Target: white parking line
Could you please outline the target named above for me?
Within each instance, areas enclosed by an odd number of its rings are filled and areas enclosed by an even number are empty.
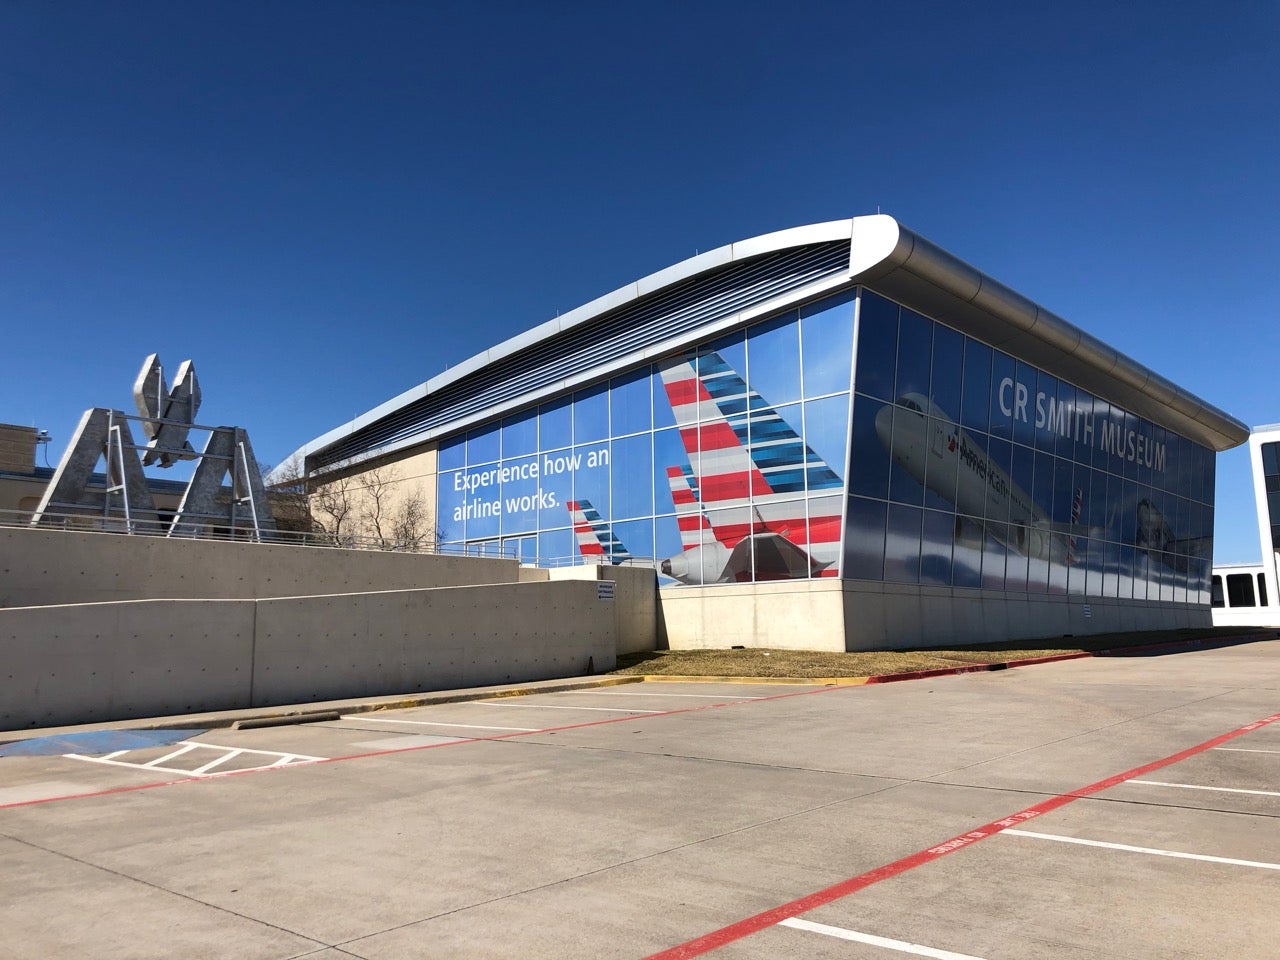
[[[1004,829],[999,836],[1018,836],[1074,844],[1167,857],[1275,870],[1280,870],[1280,864],[1221,857],[1142,847],[1056,835],[1011,829]]]
[[[1142,780],[1135,779],[1126,782],[1131,783],[1167,787],[1231,793],[1240,794],[1280,797],[1280,792],[1198,785]]]
[[[1280,750],[1239,748],[1215,747],[1214,750],[1220,750],[1230,752],[1245,752],[1271,754],[1280,754]]]
[[[158,771],[203,778],[287,765],[319,761],[326,758],[282,752],[227,747],[201,742],[190,742],[180,749],[145,763],[137,763],[115,758],[132,751],[117,751],[100,757],[75,754],[64,754],[67,758],[140,770]],[[271,757],[271,762],[250,768],[241,768],[231,771],[219,771],[205,772],[241,754]],[[195,750],[214,751],[218,756],[194,769],[163,765],[168,761]]]
[[[196,749],[196,745],[188,742],[178,749],[172,752],[154,760],[146,763],[135,765],[147,768],[162,768],[167,761],[192,751]]]
[[[592,711],[639,714],[651,714],[664,713],[668,711],[621,708],[590,707],[547,704],[509,703],[501,701],[477,700],[465,702],[474,705],[490,705],[504,707],[512,707],[536,709],[546,709]]]
[[[466,724],[382,718],[366,717],[355,715],[349,715],[339,718],[345,721],[355,721],[411,725],[425,725],[487,730],[511,731],[520,732],[535,732],[540,728],[531,728]]]
[[[789,918],[779,922],[778,926],[784,926],[816,933],[845,940],[853,941],[937,960],[982,960],[982,958],[933,948],[917,944],[876,936],[796,918]]]
[[[600,696],[622,696],[645,697],[675,697],[741,701],[765,699],[764,697],[754,696],[712,695],[685,694],[679,693],[635,693],[624,691],[596,691],[591,695]]]

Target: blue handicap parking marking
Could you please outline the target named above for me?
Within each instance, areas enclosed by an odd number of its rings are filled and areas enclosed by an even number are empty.
[[[102,754],[167,745],[185,740],[207,732],[203,729],[158,729],[154,730],[105,730],[59,735],[22,740],[0,745],[0,757],[13,756],[55,756],[73,753],[88,755]]]

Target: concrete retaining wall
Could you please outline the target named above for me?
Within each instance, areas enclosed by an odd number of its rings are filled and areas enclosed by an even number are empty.
[[[2,609],[0,617],[0,729],[10,729],[482,685],[577,675],[614,668],[617,639],[617,601],[597,600],[595,582],[524,583],[261,600],[150,600]]]
[[[856,581],[814,580],[700,587],[667,587],[660,591],[658,618],[659,643],[673,649],[748,647],[842,651],[954,645],[1020,639],[1053,638],[1113,632],[1212,626],[1209,607],[1090,597],[1043,595]]]
[[[517,561],[510,560],[395,553],[317,547],[163,538],[31,528],[0,528],[0,608],[147,599],[242,599],[513,582],[519,578]]]
[[[655,571],[649,568],[618,565],[600,565],[586,564],[534,572],[546,574],[550,580],[565,580],[612,581],[615,585],[614,609],[618,641],[617,654],[627,654],[654,650],[657,643],[657,591]]]

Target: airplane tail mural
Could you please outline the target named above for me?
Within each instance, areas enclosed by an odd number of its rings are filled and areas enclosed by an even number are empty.
[[[667,470],[668,481],[676,514],[683,549],[687,551],[701,546],[715,538],[713,530],[703,511],[695,489],[692,471],[689,466],[669,466]]]
[[[663,571],[689,584],[836,575],[842,527],[843,481],[804,441],[793,427],[718,354],[710,352],[670,361],[659,369],[690,466],[667,469],[680,526],[685,555],[662,562]]]
[[[617,566],[633,557],[588,499],[569,500],[566,505],[571,517],[580,555],[586,559],[605,560]]]

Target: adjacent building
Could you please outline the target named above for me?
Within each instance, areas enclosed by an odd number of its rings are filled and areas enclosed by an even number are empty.
[[[313,484],[354,483],[376,470],[413,484],[435,505],[437,530],[454,549],[512,555],[538,566],[590,560],[655,567],[666,639],[673,647],[746,645],[852,649],[1209,624],[1215,452],[1245,442],[1245,425],[895,222],[878,214],[781,231],[719,248],[658,272],[498,345],[305,445],[296,456]]]
[[[1280,582],[1277,578],[1277,560],[1280,549],[1280,423],[1256,428],[1249,437],[1250,464],[1253,478],[1261,555],[1261,563],[1219,564],[1213,571],[1211,591],[1214,623],[1223,626],[1247,625],[1280,626]]]

